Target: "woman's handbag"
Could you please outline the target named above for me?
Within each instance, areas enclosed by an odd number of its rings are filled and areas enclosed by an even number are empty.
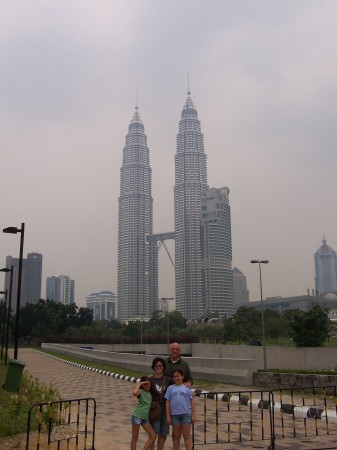
[[[160,402],[157,400],[152,400],[151,405],[151,407],[149,413],[149,419],[150,423],[152,423],[160,419],[161,415],[161,413]]]

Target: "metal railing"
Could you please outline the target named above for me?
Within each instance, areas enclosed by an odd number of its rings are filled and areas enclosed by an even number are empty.
[[[93,398],[81,398],[77,399],[63,400],[53,402],[35,403],[29,408],[26,442],[26,450],[35,449],[39,450],[64,449],[94,450],[96,410],[96,400]]]
[[[264,391],[252,390],[248,391],[204,392],[196,390],[197,412],[197,421],[193,427],[192,437],[194,450],[198,446],[210,446],[214,444],[242,444],[242,447],[250,442],[263,445],[272,450],[286,442],[291,441],[300,448],[302,442],[306,442],[307,448],[312,443],[320,448],[337,449],[337,397],[336,386],[331,387],[318,387]]]
[[[197,421],[193,427],[193,444],[194,448],[199,445],[203,446],[214,444],[222,444],[252,442],[267,442],[271,449],[273,446],[273,408],[269,406],[273,404],[273,393],[269,391],[235,391],[227,392],[205,393],[196,391],[196,395],[200,397],[203,404],[202,413],[198,411],[200,409],[200,401],[197,407]]]

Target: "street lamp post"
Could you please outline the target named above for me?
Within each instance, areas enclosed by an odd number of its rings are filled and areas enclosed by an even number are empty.
[[[8,355],[9,334],[10,321],[11,311],[11,303],[12,293],[13,273],[13,265],[11,265],[11,269],[7,268],[0,269],[0,272],[9,272],[11,273],[10,277],[9,294],[8,302],[7,321],[6,337],[5,341],[6,345],[5,350],[5,365],[7,365]]]
[[[261,264],[268,264],[270,260],[251,260],[252,265],[253,264],[259,264],[259,273],[260,285],[261,305],[261,313],[262,331],[262,335],[263,355],[264,368],[266,371],[267,367],[266,349],[265,336],[265,330],[264,309],[263,300],[262,281],[261,268]]]
[[[169,315],[169,301],[174,300],[174,298],[161,298],[161,300],[165,302],[166,307],[167,321],[167,340],[168,354],[169,352],[169,347],[170,343],[169,342],[170,332]]]
[[[8,293],[7,289],[4,291],[0,291],[0,294],[4,294],[5,296],[5,300],[3,306],[1,321],[2,322],[1,341],[1,361],[3,358],[3,352],[5,340],[5,325],[6,321],[7,305],[7,299]]]
[[[2,230],[5,233],[14,234],[21,233],[20,244],[19,266],[18,275],[17,295],[16,314],[15,326],[14,345],[14,359],[17,360],[18,352],[19,328],[20,303],[21,299],[21,289],[22,273],[23,255],[24,235],[25,229],[25,225],[23,222],[21,225],[21,229],[16,227],[8,227]]]
[[[143,318],[141,315],[140,322],[140,331],[141,343],[140,341],[141,354],[143,354]]]

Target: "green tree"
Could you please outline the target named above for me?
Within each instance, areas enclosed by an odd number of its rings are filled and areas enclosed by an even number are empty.
[[[289,323],[283,315],[276,311],[270,310],[272,309],[267,309],[264,314],[265,324],[265,329],[266,339],[271,338],[277,343],[278,342],[278,338],[283,337],[289,337]]]
[[[330,325],[330,321],[328,317],[328,312],[319,305],[315,305],[309,312],[297,311],[293,316],[291,326],[291,336],[296,347],[318,347],[323,346],[329,334]]]
[[[261,312],[245,307],[240,307],[234,316],[234,333],[233,340],[237,340],[241,343],[242,342],[248,342],[252,339],[260,340],[262,336],[261,325]]]
[[[92,323],[93,319],[91,310],[87,308],[79,308],[74,304],[66,305],[50,300],[46,300],[40,299],[37,304],[27,304],[20,308],[20,319],[19,336],[22,337],[28,336],[36,337],[40,337],[57,334],[62,335],[68,327],[77,327],[85,325],[90,326]]]
[[[228,342],[234,341],[236,340],[235,323],[234,318],[232,317],[227,317],[224,319],[223,326],[223,339],[225,343]]]

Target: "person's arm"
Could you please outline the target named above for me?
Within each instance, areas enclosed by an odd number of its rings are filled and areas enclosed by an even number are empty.
[[[183,362],[183,370],[185,378],[191,378],[191,374],[189,365],[184,359]]]
[[[147,382],[139,382],[136,386],[132,393],[133,396],[139,397],[141,395],[140,390],[141,386],[145,383]]]
[[[167,424],[169,424],[170,426],[171,422],[170,407],[170,402],[167,398],[165,404],[166,416],[166,420]]]
[[[195,405],[194,398],[191,399],[192,415],[192,423],[195,423],[196,421],[196,409]]]

